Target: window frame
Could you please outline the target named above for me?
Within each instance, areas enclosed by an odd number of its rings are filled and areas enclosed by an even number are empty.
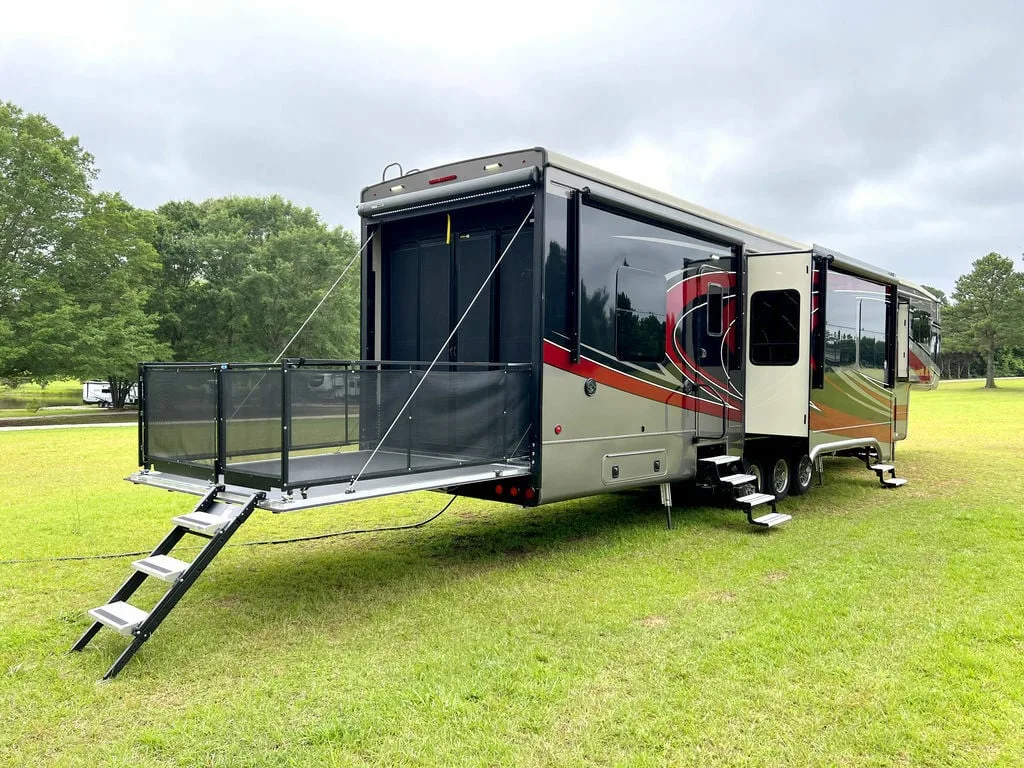
[[[748,359],[750,364],[762,367],[791,367],[797,365],[801,358],[800,335],[800,324],[802,308],[802,300],[799,290],[792,288],[779,288],[775,289],[764,289],[753,292],[750,297],[750,307],[749,314],[750,330],[748,342]],[[786,346],[792,346],[795,351],[795,356],[791,361],[788,357],[783,361],[763,361],[755,359],[755,349],[763,346],[755,343],[755,324],[759,314],[756,308],[756,303],[759,297],[766,294],[777,294],[795,298],[793,318],[795,322],[790,324],[795,334],[793,341],[786,342]],[[768,345],[773,346],[781,342],[769,340]]]

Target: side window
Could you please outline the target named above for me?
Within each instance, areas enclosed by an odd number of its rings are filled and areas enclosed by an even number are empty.
[[[925,310],[915,308],[911,310],[910,332],[910,336],[913,340],[927,349],[930,344],[932,333],[932,326],[930,313]]]
[[[616,357],[623,361],[661,362],[665,355],[666,313],[666,281],[663,275],[629,267],[620,267],[616,273],[615,334]]]
[[[800,296],[797,290],[788,289],[755,292],[751,297],[750,308],[750,362],[757,365],[777,365],[781,366],[796,365],[800,356],[799,334],[800,318]]]
[[[708,286],[707,303],[707,334],[710,336],[721,336],[723,332],[723,287],[719,284],[712,284]]]

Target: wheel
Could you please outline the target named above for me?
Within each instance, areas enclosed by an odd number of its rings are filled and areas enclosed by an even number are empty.
[[[777,456],[771,464],[769,472],[766,476],[768,487],[765,493],[774,493],[777,500],[781,500],[788,495],[790,488],[792,476],[790,460],[787,456]]]
[[[754,487],[754,492],[762,492],[765,485],[764,479],[766,476],[763,459],[756,457],[744,457],[743,461],[744,473],[755,476]]]
[[[793,476],[791,482],[791,492],[795,495],[802,495],[808,492],[811,488],[813,476],[814,464],[808,455],[804,453],[796,453],[791,460],[791,466],[793,470]]]

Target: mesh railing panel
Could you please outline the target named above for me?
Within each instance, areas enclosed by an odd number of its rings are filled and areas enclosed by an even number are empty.
[[[226,469],[237,469],[239,464],[274,459],[280,461],[282,434],[282,376],[280,368],[270,370],[229,368],[222,371],[222,384],[224,391],[224,460]],[[277,474],[278,470],[270,473],[261,469],[255,474]]]
[[[147,368],[144,372],[143,386],[145,395],[144,413],[146,436],[146,448],[149,460],[160,460],[212,468],[217,455],[217,386],[216,373],[210,369]]]
[[[530,455],[530,370],[526,367],[456,367],[434,370],[424,379],[425,364],[365,364],[249,366],[189,370],[154,366],[147,368],[147,407],[144,427],[150,440],[147,458],[214,466],[215,458],[236,483],[248,476],[277,487],[339,482],[357,474],[376,447],[379,454],[362,475],[368,477],[506,460]],[[223,445],[217,447],[217,378],[222,389]],[[391,428],[411,393],[421,383],[415,397]],[[288,439],[282,447],[283,428],[287,426]]]

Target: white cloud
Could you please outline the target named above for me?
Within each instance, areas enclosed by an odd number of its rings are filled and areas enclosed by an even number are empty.
[[[131,201],[150,207],[172,198],[278,192],[318,208],[330,222],[354,226],[356,194],[392,160],[419,167],[515,147],[541,144],[798,240],[815,240],[944,288],[977,256],[994,249],[1013,255],[1024,249],[1024,100],[1024,68],[1019,64],[1020,16],[1015,3],[909,0],[896,6],[877,0],[854,4],[795,0],[789,4],[524,1],[513,6],[459,0],[451,3],[221,2],[136,2],[18,3],[5,8],[0,39],[0,93],[31,111],[42,111],[96,155],[103,187],[122,190]]]

